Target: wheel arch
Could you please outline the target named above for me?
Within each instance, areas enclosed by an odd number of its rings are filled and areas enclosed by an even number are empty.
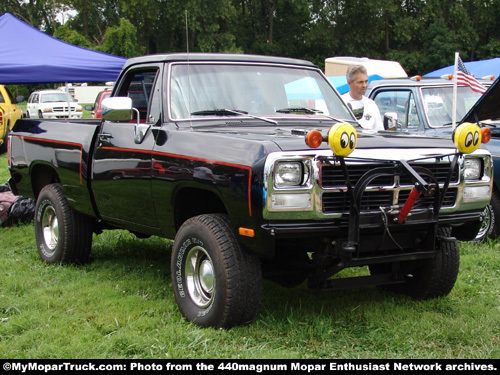
[[[209,190],[190,187],[183,187],[175,194],[174,203],[174,223],[176,231],[180,228],[183,223],[190,218],[196,216],[203,214],[213,214],[217,213],[222,214],[228,214],[228,211],[222,199],[215,193]]]
[[[60,179],[57,173],[53,167],[45,164],[37,164],[32,166],[30,174],[31,178],[32,187],[35,198],[37,198],[40,192],[46,185],[54,183],[60,183]]]

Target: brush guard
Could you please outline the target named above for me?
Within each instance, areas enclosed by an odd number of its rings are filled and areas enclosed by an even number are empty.
[[[454,170],[458,160],[459,154],[454,154],[447,177],[441,189],[439,186],[439,182],[429,169],[419,166],[412,166],[406,161],[391,162],[392,166],[376,168],[365,173],[358,181],[353,188],[344,157],[337,157],[345,178],[350,204],[347,240],[335,246],[331,244],[323,254],[313,254],[313,262],[319,266],[313,274],[309,274],[309,279],[308,283],[310,288],[328,290],[362,286],[392,284],[405,282],[404,277],[399,268],[399,261],[411,259],[423,259],[432,256],[436,245],[436,241],[457,241],[453,238],[437,238],[437,228],[440,210]],[[414,185],[405,203],[401,205],[386,207],[380,207],[384,224],[384,232],[383,236],[388,235],[394,243],[401,251],[400,255],[382,256],[361,259],[359,251],[361,208],[361,201],[366,188],[375,179],[384,176],[395,176],[404,174],[412,178]],[[401,226],[406,225],[407,218],[418,199],[431,196],[434,198],[431,206],[422,209],[426,212],[432,236],[431,242],[432,250],[415,252],[410,254],[403,249],[390,234],[389,220],[392,220],[392,225]],[[348,267],[391,262],[391,269],[390,273],[356,277],[331,279],[329,278]],[[339,259],[330,254],[340,254],[340,260],[336,263],[331,265],[331,259]],[[331,165],[330,160],[325,161]]]

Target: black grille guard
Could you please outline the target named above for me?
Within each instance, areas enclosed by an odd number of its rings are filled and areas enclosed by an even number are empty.
[[[447,177],[442,188],[439,187],[439,182],[433,173],[427,168],[420,166],[412,167],[407,160],[394,161],[394,160],[387,161],[388,166],[375,168],[365,173],[357,182],[355,186],[352,186],[344,157],[337,156],[334,160],[338,160],[345,178],[350,204],[349,220],[347,241],[342,246],[342,250],[348,253],[354,253],[357,249],[360,234],[359,227],[361,212],[359,208],[361,204],[361,200],[366,188],[374,179],[384,176],[391,176],[404,174],[408,176],[413,180],[415,195],[410,194],[404,206],[399,208],[399,216],[394,218],[395,222],[404,225],[404,221],[412,206],[416,199],[421,196],[433,196],[433,205],[427,209],[432,209],[435,223],[437,224],[439,217],[439,212],[453,173],[460,155],[458,152],[444,156],[453,156]],[[325,159],[324,162],[331,164],[330,159]],[[423,177],[427,177],[431,182],[427,182]],[[349,160],[356,160],[350,157]],[[418,160],[411,160],[414,162]]]

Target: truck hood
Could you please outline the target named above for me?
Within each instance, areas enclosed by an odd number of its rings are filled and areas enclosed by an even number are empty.
[[[253,120],[241,121],[237,124],[233,123],[227,124],[219,122],[193,127],[193,132],[214,136],[226,136],[232,139],[236,138],[242,141],[255,142],[272,142],[282,151],[312,150],[305,144],[305,136],[309,130],[319,129],[325,136],[335,121],[318,118],[318,120],[313,121],[309,118],[302,118],[298,117],[294,120],[278,121],[277,125],[270,124]],[[358,136],[357,149],[378,149],[389,148],[393,149],[410,148],[455,148],[451,136],[435,135],[423,135],[407,134],[396,132],[383,132],[375,134],[367,132],[360,127],[355,126]],[[320,149],[329,149],[328,143],[324,141]]]
[[[491,120],[496,120],[500,119],[500,106],[498,103],[500,96],[500,82],[499,84],[500,77],[495,80],[495,81],[488,89],[479,99],[462,120],[461,122],[469,122],[476,123],[480,121]]]

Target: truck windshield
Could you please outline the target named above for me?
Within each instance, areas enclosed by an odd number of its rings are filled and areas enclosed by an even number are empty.
[[[173,119],[184,119],[203,118],[217,116],[239,116],[247,114],[252,116],[277,117],[300,115],[317,116],[323,115],[353,121],[349,111],[336,93],[323,76],[314,70],[279,66],[232,64],[191,64],[173,64],[170,77],[170,114]]]
[[[428,119],[429,125],[433,127],[437,127],[448,126],[452,124],[453,114],[453,86],[448,86],[446,87],[436,87],[422,88],[422,93],[425,113]],[[457,93],[456,118],[457,123],[463,118],[477,101],[481,95],[466,86],[457,86]]]

